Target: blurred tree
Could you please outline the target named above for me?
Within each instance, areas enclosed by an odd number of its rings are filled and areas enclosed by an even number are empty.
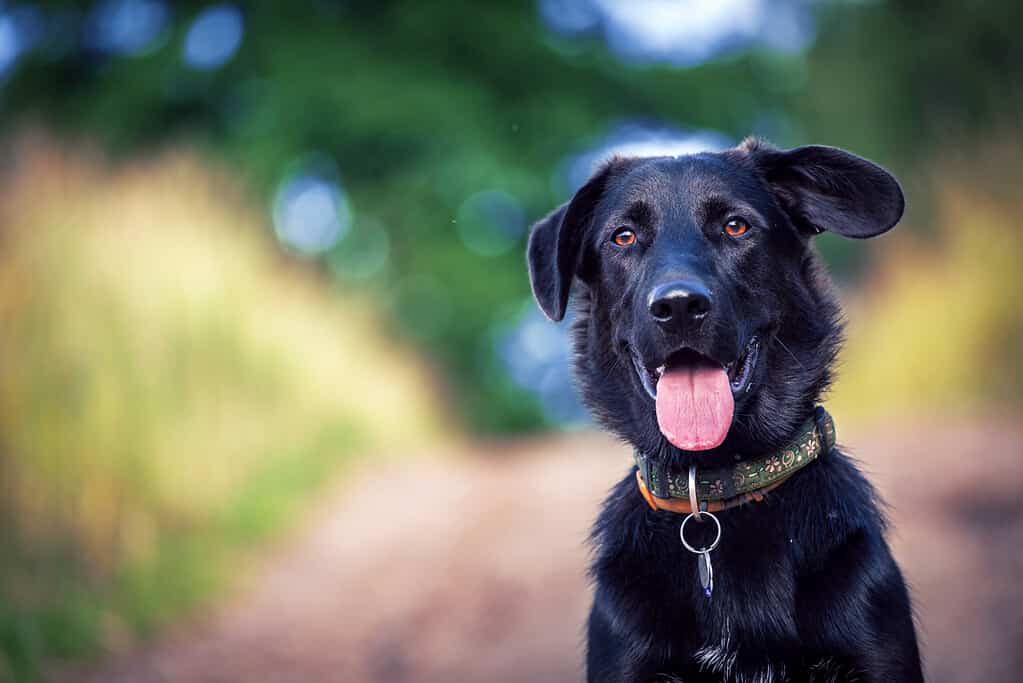
[[[815,141],[847,146],[908,173],[924,152],[956,135],[982,130],[1021,100],[1023,50],[1013,34],[1023,15],[1020,2],[835,2],[816,5],[817,38],[806,53],[779,53],[738,44],[714,60],[686,68],[618,59],[594,30],[567,37],[545,27],[533,3],[362,1],[257,2],[210,7],[210,3],[109,0],[91,4],[51,2],[21,6],[21,25],[40,29],[3,84],[0,118],[7,130],[39,120],[75,135],[93,136],[122,154],[186,140],[230,161],[269,198],[285,179],[301,173],[338,180],[353,223],[323,227],[342,238],[318,261],[343,278],[356,276],[399,331],[416,339],[443,365],[452,381],[454,399],[472,427],[486,431],[531,428],[543,419],[537,401],[498,370],[493,337],[529,297],[523,262],[524,221],[511,210],[500,214],[511,245],[481,253],[465,241],[466,199],[498,189],[530,220],[565,198],[569,188],[551,177],[567,156],[595,143],[618,122],[640,118],[687,128],[716,130],[736,139],[752,132],[785,144]],[[825,253],[840,269],[850,262],[838,242],[824,242]],[[305,195],[311,206],[337,207],[339,200]],[[337,166],[324,171],[324,158]]]

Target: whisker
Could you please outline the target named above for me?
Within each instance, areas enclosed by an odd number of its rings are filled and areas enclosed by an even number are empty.
[[[795,355],[781,340],[778,336],[772,337],[795,361],[802,369],[806,370],[805,366],[801,362]]]

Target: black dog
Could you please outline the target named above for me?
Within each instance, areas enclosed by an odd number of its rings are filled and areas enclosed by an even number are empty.
[[[751,139],[733,150],[672,158],[613,158],[566,203],[534,226],[527,249],[531,280],[537,303],[553,321],[564,318],[572,281],[577,280],[577,319],[573,328],[577,375],[585,401],[602,424],[635,447],[639,468],[614,487],[593,531],[595,595],[588,626],[587,671],[588,681],[921,681],[922,677],[908,591],[884,538],[886,524],[873,490],[850,459],[834,448],[831,419],[816,404],[827,385],[841,335],[840,310],[810,240],[825,229],[847,237],[868,238],[887,231],[900,220],[905,204],[898,182],[880,166],[836,148],[812,146],[783,151]],[[691,487],[702,514],[683,529],[690,551],[679,541],[681,513],[692,511]],[[709,555],[699,552],[713,544],[717,519],[721,541]]]

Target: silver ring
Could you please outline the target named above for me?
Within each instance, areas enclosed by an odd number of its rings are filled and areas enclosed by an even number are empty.
[[[710,518],[714,523],[716,527],[716,535],[713,541],[708,547],[698,550],[688,543],[685,537],[685,528],[688,521],[695,516],[692,512],[685,517],[680,527],[680,538],[682,543],[686,549],[695,554],[699,554],[708,553],[716,548],[721,538],[721,526],[719,521],[715,515],[709,512],[703,512],[702,514]]]
[[[695,474],[696,470],[695,465],[690,465],[688,473],[688,487],[689,499],[692,512],[691,514],[695,516],[696,520],[702,522],[701,513],[699,506],[696,490],[696,478]]]

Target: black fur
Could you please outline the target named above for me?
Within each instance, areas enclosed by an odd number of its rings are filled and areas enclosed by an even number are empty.
[[[729,152],[672,158],[612,159],[566,204],[533,226],[528,252],[532,288],[541,307],[555,321],[564,317],[570,285],[576,281],[575,366],[583,397],[600,423],[633,446],[683,472],[692,460],[710,467],[779,449],[806,420],[828,385],[842,329],[839,308],[810,241],[822,229],[857,238],[872,237],[896,225],[905,204],[896,179],[875,164],[838,149],[814,146],[782,151],[750,139]],[[709,600],[701,593],[694,556],[683,549],[678,538],[680,515],[649,509],[637,489],[632,471],[613,489],[593,529],[595,597],[588,626],[587,675],[589,681],[920,681],[922,677],[907,588],[884,540],[885,522],[873,490],[849,458],[834,448],[759,502],[720,513],[723,537],[713,556],[717,587]],[[736,395],[734,421],[722,446],[697,453],[678,450],[660,434],[652,399],[645,393],[633,360],[652,368],[684,346],[724,365],[737,359],[755,335],[762,346],[748,389]],[[701,283],[714,295],[712,311],[698,325],[670,330],[652,320],[646,298],[654,285],[678,278]],[[747,221],[751,229],[739,238],[726,235],[722,226],[735,216]],[[610,239],[623,226],[636,232],[637,242],[624,249]]]

